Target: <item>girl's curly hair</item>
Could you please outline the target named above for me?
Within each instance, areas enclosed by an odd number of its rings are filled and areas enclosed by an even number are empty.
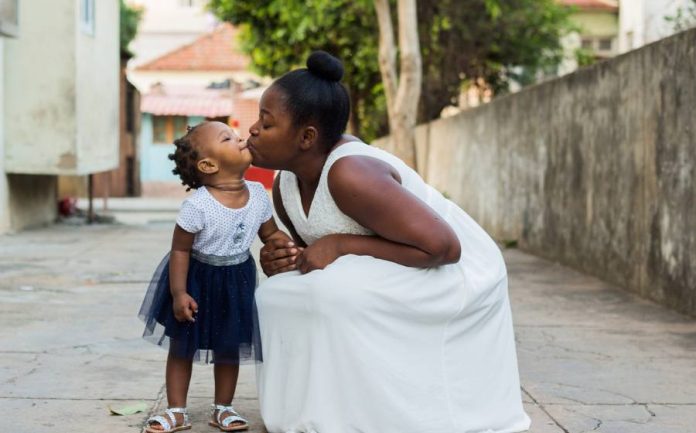
[[[174,153],[168,155],[168,159],[175,161],[175,167],[172,171],[172,173],[179,176],[183,185],[187,186],[186,191],[199,188],[202,184],[196,167],[196,163],[198,158],[198,153],[194,148],[192,136],[200,124],[193,127],[187,127],[187,133],[182,137],[175,140],[174,143],[176,149]]]

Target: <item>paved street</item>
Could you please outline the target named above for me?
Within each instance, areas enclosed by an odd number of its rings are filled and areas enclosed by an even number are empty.
[[[133,225],[78,226],[62,224],[0,237],[0,395],[1,431],[16,433],[69,432],[139,432],[148,413],[120,417],[109,415],[108,406],[144,400],[154,412],[167,403],[162,401],[165,351],[141,340],[142,324],[136,317],[145,286],[155,267],[170,245],[171,213],[162,213]],[[524,401],[533,420],[532,433],[624,432],[629,433],[696,433],[696,321],[642,300],[591,277],[514,250],[504,252],[508,261]],[[189,402],[195,432],[214,432],[205,424],[212,395],[212,368],[196,366]],[[253,367],[244,367],[235,407],[252,420],[252,432],[263,432],[255,398]],[[139,222],[131,213],[129,223]]]

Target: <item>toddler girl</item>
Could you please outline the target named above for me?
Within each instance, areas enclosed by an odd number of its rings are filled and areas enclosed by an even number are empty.
[[[247,430],[248,424],[231,406],[241,361],[261,361],[259,341],[254,335],[256,323],[254,296],[256,284],[256,266],[249,249],[257,232],[263,242],[277,238],[290,239],[277,227],[272,215],[272,206],[264,188],[260,183],[245,181],[243,176],[253,159],[244,141],[226,124],[220,122],[206,122],[189,129],[185,136],[175,141],[176,152],[169,156],[176,164],[174,171],[189,189],[196,189],[182,204],[174,231],[171,251],[159,266],[148,289],[139,314],[147,326],[143,337],[169,349],[166,367],[166,383],[168,406],[164,413],[148,419],[146,431],[161,433],[172,432],[192,428],[185,408],[193,360],[214,364],[215,398],[210,424],[224,431]]]

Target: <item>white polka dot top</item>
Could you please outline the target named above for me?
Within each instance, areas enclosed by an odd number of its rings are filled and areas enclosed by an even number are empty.
[[[271,202],[265,189],[261,183],[246,181],[246,185],[249,190],[249,198],[247,203],[244,207],[236,209],[226,207],[212,196],[205,186],[195,190],[182,204],[176,223],[185,231],[196,234],[193,246],[193,250],[209,255],[222,256],[233,256],[247,251],[253,242],[261,225],[272,217],[273,213]]]

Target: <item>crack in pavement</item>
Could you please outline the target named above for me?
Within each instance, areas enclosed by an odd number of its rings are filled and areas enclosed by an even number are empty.
[[[560,428],[564,433],[570,433],[566,428],[547,411],[543,404],[541,404],[534,398],[530,392],[526,390],[522,385],[521,387],[522,391],[526,394],[539,409],[556,424],[556,426]]]

